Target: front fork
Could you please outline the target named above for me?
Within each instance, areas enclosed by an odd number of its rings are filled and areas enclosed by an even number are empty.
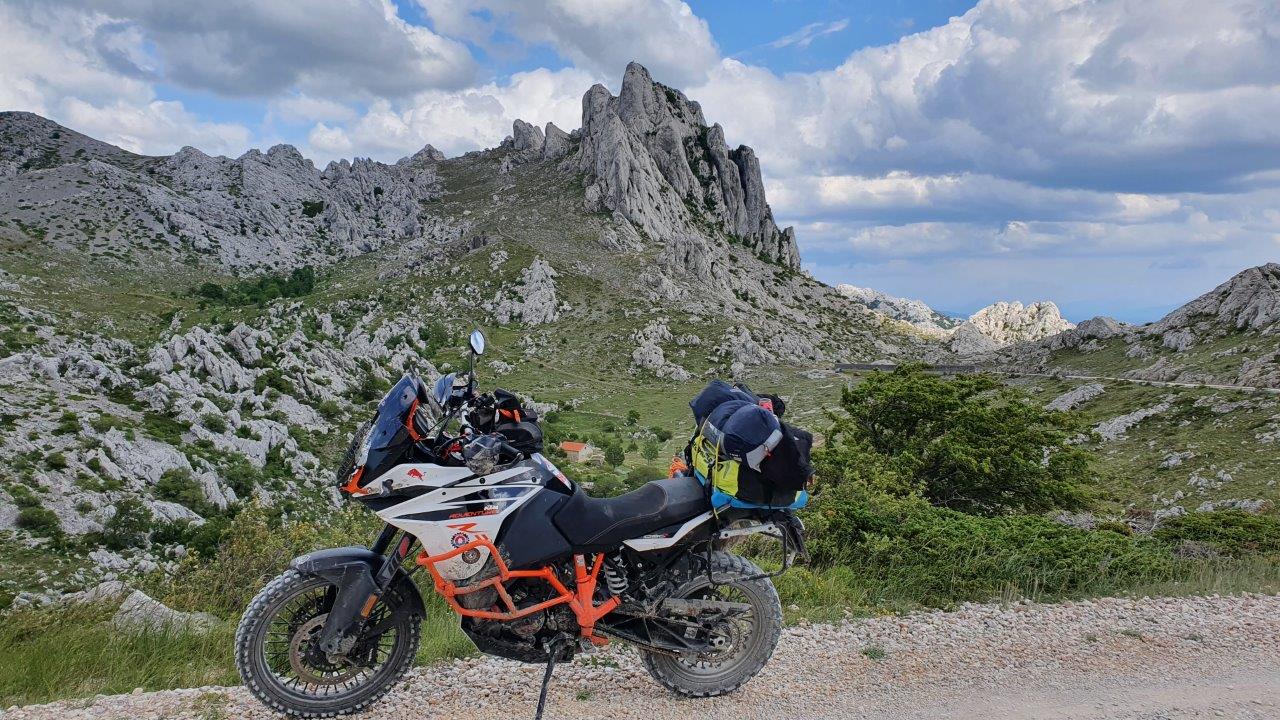
[[[338,589],[318,640],[319,648],[328,655],[343,655],[350,650],[353,639],[358,636],[376,604],[389,587],[413,543],[413,538],[407,534],[401,536],[393,553],[386,553],[399,532],[397,528],[389,524],[382,529],[369,551],[384,558],[377,568],[366,562],[354,562],[335,568],[326,576]]]

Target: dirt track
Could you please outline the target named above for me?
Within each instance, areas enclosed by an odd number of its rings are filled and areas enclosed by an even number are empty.
[[[650,720],[848,718],[996,720],[1001,718],[1167,720],[1190,718],[1280,718],[1280,598],[1254,595],[1237,597],[1110,600],[1060,605],[968,606],[958,611],[853,621],[837,625],[788,628],[769,667],[739,692],[726,698],[692,701],[676,698],[652,682],[627,649],[612,649],[559,668],[552,685],[548,719]],[[379,705],[367,718],[532,718],[541,668],[479,658],[420,669]],[[271,718],[239,688],[208,688],[110,697],[0,712],[8,720],[43,718]]]

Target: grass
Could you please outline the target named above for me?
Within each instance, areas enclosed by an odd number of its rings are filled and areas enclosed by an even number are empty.
[[[137,687],[149,691],[175,688],[240,684],[232,656],[236,620],[219,620],[208,633],[156,631],[134,633],[117,630],[109,624],[116,607],[110,604],[93,604],[52,609],[21,609],[8,614],[0,626],[0,707],[38,703],[103,694],[129,693]],[[416,663],[422,665],[475,654],[475,649],[459,628],[457,618],[438,597],[428,598],[428,615],[422,623],[422,640]]]
[[[68,607],[56,612],[45,610],[20,610],[9,614],[0,628],[0,706],[45,702],[57,699],[90,696],[96,694],[126,693],[140,687],[146,690],[232,684],[238,682],[230,657],[235,625],[223,621],[206,634],[147,631],[135,634],[122,633],[111,628],[108,622],[115,609],[107,604]]]
[[[1235,498],[1258,498],[1280,503],[1280,487],[1274,483],[1280,470],[1280,451],[1257,440],[1259,434],[1279,427],[1273,396],[1222,390],[1153,387],[1127,383],[1104,382],[1105,392],[1077,409],[1091,425],[1168,400],[1171,409],[1138,423],[1117,440],[1087,444],[1100,455],[1094,466],[1096,497],[1094,513],[1121,515],[1129,508],[1156,510],[1181,491],[1185,498],[1178,503],[1192,511],[1203,502]],[[1038,379],[1017,381],[1045,402],[1084,382]],[[1222,469],[1233,478],[1219,487],[1196,487],[1189,484],[1190,476],[1214,477]],[[1176,467],[1162,468],[1161,463],[1172,453],[1189,452],[1193,454]],[[1220,415],[1210,408],[1216,403],[1250,403]]]

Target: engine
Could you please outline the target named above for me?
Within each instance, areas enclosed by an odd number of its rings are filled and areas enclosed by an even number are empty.
[[[463,617],[462,628],[482,652],[528,663],[546,663],[545,642],[563,633],[575,637],[578,633],[577,621],[567,605],[560,604],[514,620],[498,621]],[[537,579],[516,579],[504,586],[517,608],[532,607],[557,595],[547,583]]]

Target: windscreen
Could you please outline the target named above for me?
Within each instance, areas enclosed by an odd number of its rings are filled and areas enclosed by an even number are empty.
[[[417,402],[420,382],[415,378],[406,374],[384,397],[380,403],[366,442],[363,460],[365,482],[369,482],[400,462],[404,451],[412,442],[406,426],[406,420]]]

